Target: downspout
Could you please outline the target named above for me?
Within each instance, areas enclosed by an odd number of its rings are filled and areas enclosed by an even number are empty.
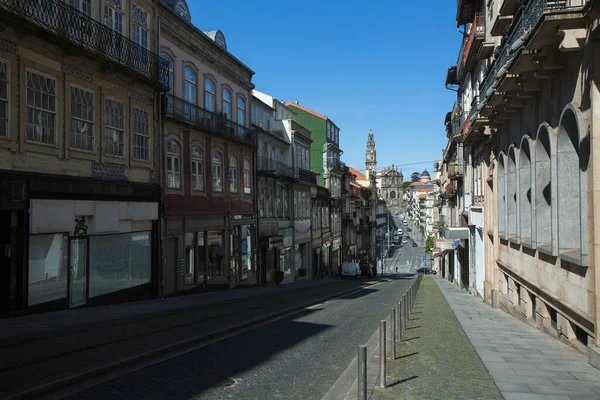
[[[293,261],[295,265],[296,255],[295,253],[296,249],[296,236],[295,215],[294,218],[290,218],[292,229],[292,240],[294,252],[293,253]],[[291,122],[290,124],[291,140],[292,146],[291,144],[292,152],[292,169],[295,174],[295,159],[294,144],[293,146],[294,140],[294,132],[292,129]],[[294,189],[292,192],[292,203],[293,201],[294,195],[293,197]],[[296,279],[295,275],[294,277],[294,281]],[[291,210],[294,210],[293,206]]]
[[[157,297],[162,297],[163,293],[163,278],[164,264],[162,246],[165,241],[163,226],[164,224],[164,211],[163,172],[163,142],[164,138],[162,126],[161,101],[161,94],[158,95],[158,99],[155,93],[155,110],[157,110],[158,118],[158,129],[155,129],[159,137],[158,144],[159,144],[157,161],[158,165],[159,175],[160,201],[159,199],[159,218],[157,223],[159,232],[159,245],[157,251],[159,262],[157,266],[158,270],[156,274],[157,278]],[[157,17],[157,49],[160,58],[160,48],[161,22],[160,17]]]

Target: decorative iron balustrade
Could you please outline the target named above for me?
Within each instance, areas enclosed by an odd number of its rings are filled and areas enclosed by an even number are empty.
[[[513,22],[509,27],[509,31],[496,55],[497,56],[492,66],[488,71],[483,81],[480,86],[479,104],[477,109],[481,110],[493,93],[496,88],[498,82],[508,70],[519,53],[523,45],[529,38],[545,11],[561,10],[571,8],[579,8],[584,4],[573,4],[576,3],[585,3],[586,0],[577,1],[569,0],[529,0],[517,14]]]
[[[294,168],[289,165],[279,161],[273,160],[267,157],[260,157],[258,161],[258,167],[257,169],[258,173],[266,174],[278,177],[288,178],[293,180],[297,179],[297,175]]]
[[[464,40],[462,44],[457,65],[457,76],[461,76],[461,73],[463,73],[470,55],[471,55],[471,51],[476,40],[483,40],[485,36],[485,21],[484,14],[480,12],[477,12],[471,25],[469,34]]]
[[[0,11],[20,21],[25,21],[49,33],[129,70],[154,84],[158,84],[165,88],[169,87],[168,68],[168,63],[154,53],[87,15],[59,0],[26,1],[22,0],[0,0]]]
[[[297,171],[298,173],[298,180],[312,184],[317,184],[317,174],[311,171],[304,169],[300,168],[299,167]]]
[[[327,161],[327,165],[329,169],[337,169],[344,170],[346,166],[345,163],[341,162],[339,159],[335,158],[328,158]]]
[[[209,132],[218,134],[241,143],[256,147],[257,133],[253,129],[242,126],[228,119],[227,115],[222,113],[215,113],[193,104],[171,94],[164,94],[162,100],[162,111],[163,115],[194,126],[198,128]]]

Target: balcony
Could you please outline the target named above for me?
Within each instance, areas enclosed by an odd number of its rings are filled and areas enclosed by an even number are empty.
[[[242,126],[228,119],[226,114],[218,114],[207,110],[170,94],[165,94],[162,98],[162,112],[164,116],[193,126],[204,131],[220,135],[224,137],[246,145],[256,147],[257,133],[253,129]]]
[[[317,174],[311,171],[300,168],[298,168],[297,173],[298,180],[304,182],[316,185],[317,183]]]
[[[258,159],[257,172],[259,174],[280,178],[292,180],[297,180],[297,175],[293,167],[289,166],[289,165],[279,161],[273,160],[267,157],[261,157]]]
[[[336,169],[341,171],[342,172],[344,171],[346,167],[345,163],[341,162],[339,159],[330,157],[327,161],[327,165],[328,169]]]
[[[445,186],[444,190],[449,198],[452,198],[456,196],[457,194],[457,188],[458,186],[456,181],[454,180],[453,180]]]
[[[485,18],[483,13],[477,12],[472,22],[468,36],[463,42],[459,55],[459,59],[457,63],[457,72],[459,80],[463,79],[465,73],[471,69],[476,57],[471,56],[474,54],[477,55],[485,37]]]
[[[168,63],[152,52],[85,14],[70,6],[61,0],[26,1],[22,0],[0,0],[0,15],[5,14],[1,18],[17,24],[22,23],[26,26],[42,30],[50,36],[43,35],[43,38],[59,40],[59,44],[63,47],[68,43],[78,50],[82,49],[112,64],[124,69],[152,85],[164,90],[168,89]]]
[[[452,163],[448,165],[448,178],[451,179],[457,179],[462,177],[463,175],[463,164]]]
[[[587,0],[530,0],[521,11],[516,13],[515,17],[501,46],[495,50],[495,61],[489,69],[480,87],[480,103],[479,108],[481,111],[493,96],[498,88],[499,81],[505,77],[511,66],[523,49],[523,45],[537,35],[538,26],[545,14],[552,14],[550,20],[555,24],[560,23],[561,19],[560,13],[580,11]],[[554,41],[554,33],[550,35]]]

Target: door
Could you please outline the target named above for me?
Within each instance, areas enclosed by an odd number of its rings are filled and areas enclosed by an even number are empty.
[[[80,306],[86,303],[87,293],[87,271],[88,249],[88,238],[71,238],[69,242],[69,307],[75,307]]]

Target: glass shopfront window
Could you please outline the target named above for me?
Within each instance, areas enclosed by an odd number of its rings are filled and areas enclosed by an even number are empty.
[[[185,284],[187,285],[194,284],[195,279],[195,259],[194,254],[195,256],[194,249],[194,233],[186,233],[185,238],[186,265],[185,276]]]
[[[150,232],[134,232],[134,233],[94,236],[90,236],[89,297],[94,297],[149,283],[151,279],[151,263],[152,253]]]
[[[206,265],[205,261],[206,253],[206,249],[205,232],[197,232],[197,255],[198,269],[196,275],[196,284],[200,284],[203,283],[203,277],[206,270]]]
[[[207,279],[220,278],[225,277],[224,262],[224,244],[223,233],[220,231],[213,231],[208,233],[207,247],[208,255],[208,268]]]
[[[68,236],[65,234],[48,234],[46,235],[32,235],[29,239],[29,261],[28,302],[29,306],[43,303],[54,300],[62,299],[67,297],[68,272],[68,249],[67,244]]]
[[[280,253],[280,267],[284,274],[284,280],[292,279],[294,275],[294,269],[292,266],[292,248],[283,248]]]
[[[243,225],[238,227],[240,231],[240,237],[241,241],[240,245],[241,257],[241,270],[242,280],[246,280],[251,272],[252,266],[252,226],[248,225]]]

